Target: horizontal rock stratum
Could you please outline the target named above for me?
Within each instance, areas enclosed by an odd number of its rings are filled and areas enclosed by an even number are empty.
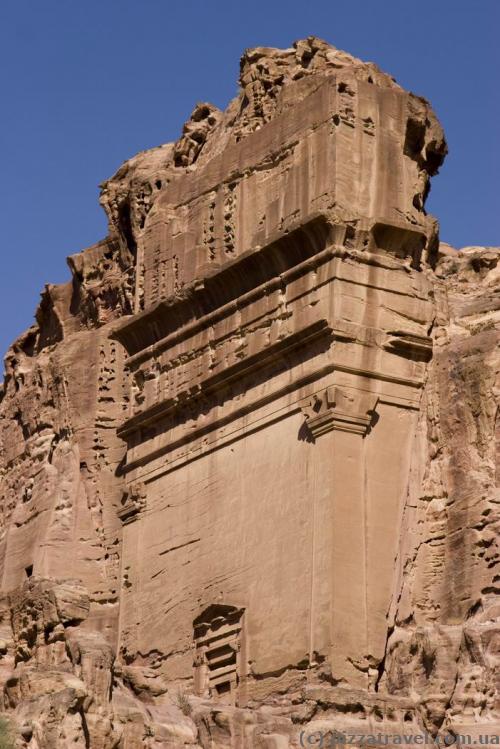
[[[32,749],[178,749],[279,749],[318,744],[334,730],[354,735],[381,734],[391,746],[398,735],[500,734],[499,527],[499,249],[470,247],[459,252],[439,242],[437,221],[424,210],[430,182],[448,151],[442,129],[427,100],[409,93],[376,67],[311,37],[286,50],[248,49],[241,59],[240,92],[224,112],[207,103],[197,104],[178,141],[138,154],[102,185],[100,200],[110,222],[107,238],[69,258],[72,282],[45,287],[34,325],[9,349],[0,401],[0,582],[0,700],[20,746]]]

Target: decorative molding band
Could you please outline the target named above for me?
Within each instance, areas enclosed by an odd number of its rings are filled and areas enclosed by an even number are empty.
[[[223,436],[219,432],[216,440],[208,440],[200,445],[200,440],[215,432],[273,402],[322,378],[333,375],[336,368],[334,364],[328,364],[318,368],[313,369],[293,382],[258,397],[251,402],[240,407],[228,414],[214,420],[168,443],[148,451],[139,457],[126,463],[122,470],[124,474],[139,470],[163,457],[172,453],[188,444],[197,444],[196,449],[160,466],[156,465],[150,470],[140,473],[139,480],[147,483],[188,463],[203,457],[237,439],[266,427],[273,423],[303,410],[301,406],[306,400],[300,400],[271,414],[263,419],[259,417],[255,422],[245,417],[245,425]],[[377,402],[408,410],[419,411],[419,402],[402,397],[379,393]],[[374,377],[382,383],[384,379]],[[307,400],[312,400],[312,394]]]
[[[400,375],[391,375],[385,372],[347,365],[343,362],[333,360],[334,369],[337,371],[364,377],[371,379],[394,383],[417,389],[422,388],[424,383],[423,377],[407,377]]]
[[[378,401],[378,396],[356,391],[352,394],[334,385],[326,388],[321,392],[315,394],[301,403],[301,407],[306,419],[306,424],[313,437],[316,438],[332,430],[336,430],[359,434],[364,437],[371,429],[373,425],[376,406]]]
[[[353,368],[339,367],[333,362],[310,372],[285,386],[267,393],[223,416],[215,419],[208,424],[204,424],[190,432],[179,437],[168,443],[149,450],[139,457],[128,461],[121,469],[124,474],[130,473],[163,456],[168,454],[189,443],[193,443],[208,434],[223,427],[234,421],[255,411],[269,403],[337,371],[364,377],[382,382],[387,381],[405,384],[412,387],[419,387],[421,383],[386,377],[379,373]],[[410,410],[419,411],[419,401],[380,393],[377,402]],[[206,449],[198,449],[195,454],[188,458],[184,457],[179,462],[175,461],[166,471],[174,470],[191,460],[196,459],[215,449],[214,445],[210,444]],[[287,410],[288,415],[298,410],[303,410],[298,402],[295,407]],[[227,440],[219,438],[218,446],[221,447],[226,444]],[[235,433],[231,433],[230,440],[235,439]],[[156,477],[157,468],[152,471]],[[240,434],[247,433],[245,428]],[[250,429],[250,421],[246,424]]]
[[[198,333],[246,306],[282,287],[297,277],[311,271],[335,257],[341,257],[341,253],[332,248],[327,248],[288,270],[258,286],[241,296],[189,323],[144,349],[126,359],[125,366],[131,370],[139,366],[142,362],[158,356],[164,351],[194,336]]]
[[[205,436],[222,428],[272,402],[333,373],[334,369],[332,365],[325,365],[318,369],[314,369],[291,383],[260,396],[251,402],[220,418],[215,419],[210,424],[205,424],[173,441],[151,450],[137,458],[126,463],[121,469],[124,474],[134,471],[190,443],[195,443]],[[195,452],[188,457],[186,456],[168,466],[163,466],[158,474],[158,468],[153,468],[151,472],[141,474],[141,481],[147,475],[147,484],[153,478],[168,472],[224,446],[239,436],[250,434],[291,415],[301,411],[298,400],[294,405],[273,413],[270,417],[263,420],[259,419],[255,422],[247,420],[244,428],[236,431],[225,437],[217,436],[217,440],[200,445]]]
[[[218,373],[205,378],[189,391],[182,391],[174,397],[155,404],[129,419],[117,430],[118,436],[125,439],[140,429],[149,425],[167,416],[172,416],[180,411],[186,406],[197,402],[202,406],[205,398],[238,380],[258,370],[268,367],[278,360],[288,355],[297,349],[305,347],[318,338],[331,336],[331,329],[326,320],[321,319],[300,329],[294,333],[253,355],[249,356]]]
[[[212,270],[203,278],[194,281],[184,287],[176,294],[156,303],[150,308],[127,319],[112,332],[111,336],[123,343],[129,355],[127,366],[135,366],[141,361],[196,333],[218,319],[227,315],[325,262],[337,255],[343,256],[345,251],[333,249],[332,243],[341,242],[345,232],[345,227],[332,225],[322,213],[315,213],[305,222],[296,223],[286,233],[280,232],[268,237],[265,245],[256,247]]]

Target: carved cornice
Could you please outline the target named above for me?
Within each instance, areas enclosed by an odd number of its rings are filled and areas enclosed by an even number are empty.
[[[392,258],[392,254],[412,255],[419,258],[426,236],[422,228],[383,219],[363,223],[359,238],[370,242],[362,249],[345,246],[346,226],[335,222],[322,213],[312,213],[307,220],[291,225],[286,233],[276,232],[267,237],[264,245],[251,248],[238,257],[208,271],[205,277],[192,281],[175,294],[154,304],[146,310],[127,318],[109,334],[124,345],[129,356],[125,365],[131,368],[188,338],[219,320],[266,295],[334,258],[354,257],[358,264],[378,266],[392,270],[400,270],[402,265]]]
[[[335,386],[330,386],[315,394],[301,403],[301,407],[306,419],[306,424],[313,437],[316,438],[332,430],[336,430],[354,433],[364,436],[369,432],[374,422],[375,411],[379,396],[357,391],[348,391]]]
[[[384,347],[387,350],[415,360],[428,362],[432,358],[433,348],[433,343],[432,338],[423,336],[404,334],[406,333],[392,333],[389,337]]]
[[[330,246],[335,242],[342,242],[346,227],[330,224],[326,216],[317,213],[310,216],[308,221],[298,223],[285,233],[280,232],[268,237],[265,245],[256,247],[208,272],[205,276],[185,286],[177,293],[155,304],[147,310],[127,319],[113,331],[112,336],[124,345],[134,364],[142,358],[150,356],[154,347],[155,353],[205,327],[219,317],[224,316],[280,286],[296,276],[305,273],[334,256],[337,252]]]
[[[198,403],[200,407],[205,403],[208,396],[238,380],[264,368],[268,367],[278,360],[288,355],[297,349],[308,345],[318,338],[331,337],[331,329],[326,320],[322,319],[301,328],[285,338],[238,362],[215,374],[205,378],[188,391],[177,393],[175,397],[167,399],[148,408],[127,420],[118,430],[118,435],[124,439],[140,429],[168,416],[172,416],[188,406],[192,407]]]

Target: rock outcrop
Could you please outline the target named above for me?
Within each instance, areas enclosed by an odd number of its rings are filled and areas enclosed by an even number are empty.
[[[0,401],[0,705],[24,749],[157,749],[227,747],[271,749],[332,744],[333,733],[381,735],[388,745],[402,743],[393,737],[426,733],[433,738],[500,734],[499,525],[499,248],[470,247],[457,251],[439,242],[437,221],[424,210],[429,187],[447,152],[443,132],[428,102],[404,90],[387,74],[312,37],[287,50],[247,49],[241,60],[240,92],[223,113],[208,102],[197,104],[178,141],[136,155],[102,186],[101,202],[109,221],[108,238],[69,258],[71,283],[45,287],[33,326],[8,350]]]

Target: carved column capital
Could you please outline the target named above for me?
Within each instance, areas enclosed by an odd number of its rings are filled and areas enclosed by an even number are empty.
[[[375,411],[378,400],[378,396],[360,391],[348,391],[333,385],[320,391],[305,399],[301,404],[301,408],[305,416],[307,426],[314,438],[333,430],[347,431],[365,436],[370,430],[374,422]]]
[[[137,482],[130,485],[126,491],[123,494],[121,502],[121,506],[118,510],[117,514],[123,524],[127,524],[135,520],[140,512],[145,509],[146,503],[146,488],[143,482]]]

